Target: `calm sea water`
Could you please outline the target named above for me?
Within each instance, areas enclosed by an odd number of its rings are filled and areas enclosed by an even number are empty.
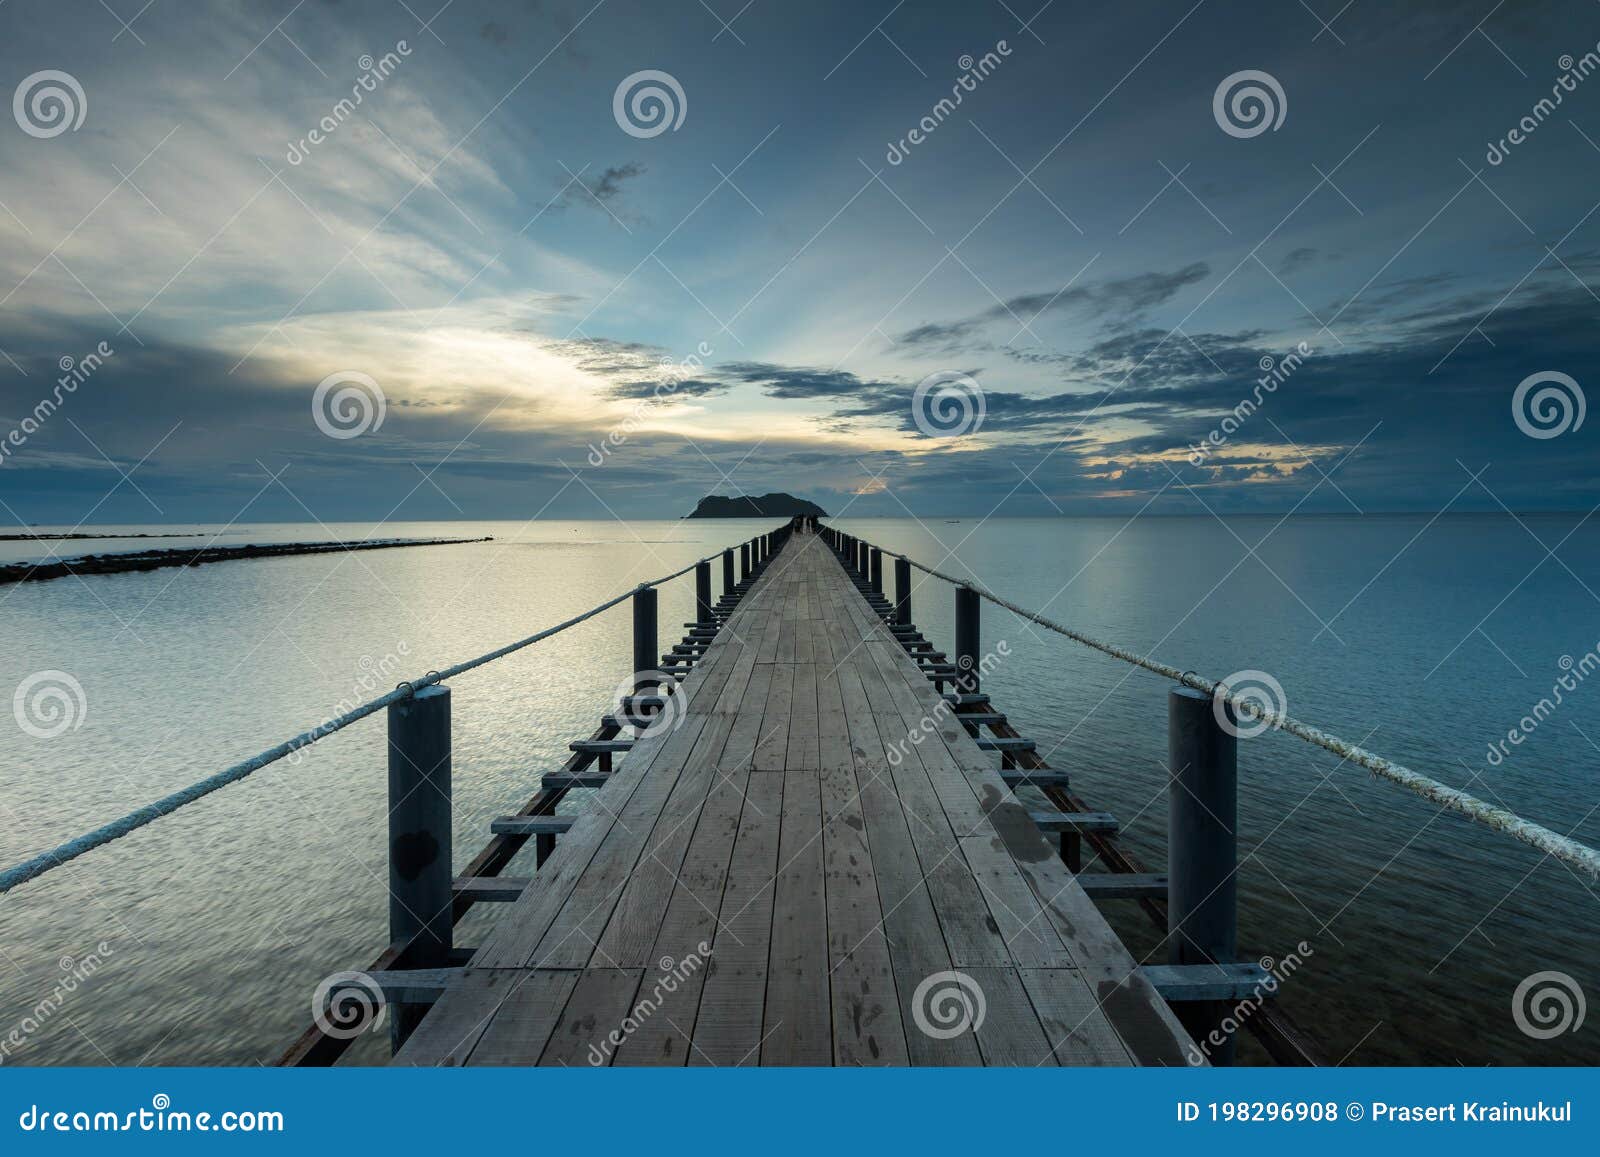
[[[843,529],[979,581],[1085,631],[1215,677],[1261,669],[1282,683],[1291,713],[1592,844],[1600,841],[1600,677],[1579,687],[1496,766],[1486,754],[1600,638],[1600,527],[1566,516],[1232,518],[1228,519],[836,520]],[[271,745],[409,676],[484,652],[757,532],[766,522],[475,523],[237,527],[225,544],[341,537],[495,534],[495,543],[256,561],[4,588],[0,691],[43,671],[68,672],[85,690],[81,726],[48,740],[0,726],[0,861],[10,864]],[[313,987],[334,970],[363,967],[386,939],[384,735],[375,718],[0,899],[0,1048],[6,1063],[269,1064],[308,1021]],[[1596,1025],[1542,1041],[1521,1032],[1513,1015],[1513,991],[1530,974],[1559,970],[1600,999],[1596,883],[1283,734],[1240,742],[1241,949],[1248,957],[1303,958],[1280,997],[1332,1063],[1600,1063]],[[1011,649],[985,688],[1093,804],[1120,816],[1132,847],[1152,866],[1165,864],[1165,683],[985,605],[984,645]],[[572,739],[589,734],[631,662],[626,607],[454,681],[456,857],[463,864],[485,841],[489,819],[526,800]],[[915,620],[948,651],[954,602],[949,585],[917,575]],[[0,560],[185,544],[172,539],[0,545]],[[1161,960],[1160,942],[1133,905],[1108,909],[1130,946]],[[663,591],[662,631],[693,616],[691,578]],[[102,962],[89,982],[55,1001],[67,968],[95,953]],[[499,906],[481,906],[458,931],[458,943],[477,943]],[[359,1056],[382,1059],[375,1037]]]

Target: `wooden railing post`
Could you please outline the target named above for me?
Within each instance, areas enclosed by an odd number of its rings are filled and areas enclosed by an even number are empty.
[[[1233,963],[1237,949],[1237,738],[1218,718],[1211,695],[1180,685],[1169,691],[1169,935],[1171,964]],[[1207,1038],[1227,1018],[1230,1007],[1227,1001],[1185,1002],[1176,1006],[1177,1016],[1197,1042]],[[1234,1059],[1234,1035],[1224,1032],[1225,1044],[1209,1052],[1212,1064],[1231,1065]],[[1231,705],[1223,705],[1228,721],[1235,719]]]
[[[895,622],[902,625],[912,625],[911,592],[911,569],[909,561],[897,557],[894,562],[895,596]]]
[[[436,684],[387,707],[388,736],[389,918],[391,943],[412,942],[405,961],[417,969],[446,967],[453,945],[452,874],[451,735],[450,689]],[[391,1043],[397,1051],[425,1014],[425,1005],[396,1004],[391,1011]]]
[[[870,553],[870,585],[874,591],[881,594],[883,590],[882,559],[882,550],[877,547],[872,547]]]
[[[751,570],[751,545],[748,541],[740,545],[741,573],[741,581],[749,578]]]
[[[633,600],[633,667],[636,677],[635,691],[641,691],[647,686],[655,686],[655,680],[643,677],[648,672],[659,669],[660,657],[657,633],[657,592],[655,588],[641,585],[636,591]]]
[[[864,541],[858,541],[855,563],[857,573],[865,579],[869,573],[869,545]]]
[[[735,583],[734,554],[732,548],[727,548],[722,554],[723,593],[725,598],[733,596]]]
[[[979,692],[980,602],[977,592],[970,587],[960,586],[956,588],[955,655],[954,662],[957,669],[954,680],[957,693],[972,694]]]
[[[712,581],[710,564],[707,560],[696,564],[695,573],[696,595],[696,621],[703,625],[712,621]]]

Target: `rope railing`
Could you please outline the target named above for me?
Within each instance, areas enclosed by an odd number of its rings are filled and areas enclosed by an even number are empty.
[[[668,575],[649,580],[570,619],[479,656],[400,684],[394,689],[253,756],[89,832],[36,855],[0,873],[0,895],[19,886],[245,778],[283,758],[427,688],[511,654],[578,625],[634,597],[641,590],[658,587],[684,575],[724,553],[718,552]]]
[[[1099,640],[1012,602],[971,579],[953,576],[899,553],[879,548],[884,553],[932,576],[970,590],[986,600],[1040,626],[1114,658],[1139,667],[1229,703],[1234,710],[1330,752],[1441,806],[1587,872],[1591,878],[1600,877],[1600,851],[1375,753],[1367,749],[1234,692],[1224,681],[1212,680],[1116,645]]]

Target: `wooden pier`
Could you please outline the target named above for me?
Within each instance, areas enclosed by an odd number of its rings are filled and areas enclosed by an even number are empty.
[[[1040,813],[1012,791],[1029,777],[1026,741],[977,740],[968,724],[1005,722],[974,693],[976,622],[955,664],[908,638],[882,595],[881,557],[865,555],[859,577],[840,563],[829,533],[803,521],[795,534],[765,536],[737,596],[711,606],[708,563],[697,576],[699,613],[664,696],[639,695],[656,711],[637,740],[612,716],[545,791],[599,786],[575,816],[557,816],[548,797],[494,827],[504,845],[455,883],[455,903],[509,899],[484,943],[464,959],[445,944],[435,960],[459,966],[416,973],[407,992],[438,997],[408,1018],[397,1065],[1187,1065],[1199,1059],[1179,1018],[1109,927],[1062,853],[1112,820],[1092,813]],[[531,878],[498,881],[492,875],[528,837],[539,840],[540,863]],[[1166,883],[1144,875],[1111,897],[1144,899]],[[634,612],[654,648],[654,591]],[[411,943],[390,952],[390,963],[422,964]],[[286,1059],[305,1063],[320,1035]],[[724,556],[724,586],[732,586],[732,552]],[[385,990],[398,996],[403,972]]]

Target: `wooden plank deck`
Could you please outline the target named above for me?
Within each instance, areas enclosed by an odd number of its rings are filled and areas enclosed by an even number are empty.
[[[867,604],[821,538],[801,532],[776,554],[682,686],[685,707],[673,728],[642,737],[592,798],[529,885],[394,1060],[395,1064],[864,1065],[1186,1065],[1185,1032],[995,770],[998,761],[939,711],[939,696]],[[938,1016],[957,1008],[956,993],[983,1010],[980,1025],[954,1034]]]

